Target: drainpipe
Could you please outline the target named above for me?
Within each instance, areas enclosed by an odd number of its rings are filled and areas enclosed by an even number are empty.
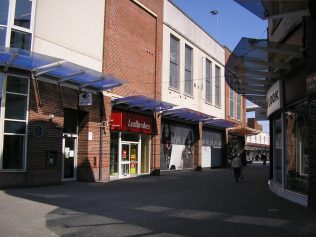
[[[101,91],[99,94],[99,100],[100,118],[100,131],[99,129],[100,137],[100,141],[99,158],[99,180],[101,183],[102,179],[102,161],[103,151],[102,153],[103,141],[103,134],[104,116],[104,103],[103,94]]]

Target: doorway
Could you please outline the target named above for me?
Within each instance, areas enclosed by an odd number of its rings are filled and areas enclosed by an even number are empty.
[[[67,181],[76,180],[77,174],[77,140],[78,138],[76,134],[63,134],[63,144],[62,153],[63,157],[62,162],[62,179],[63,181]]]
[[[138,157],[139,153],[138,151],[139,147],[139,143],[121,143],[121,149],[119,173],[120,178],[125,178],[138,175],[138,168],[139,170],[138,163]]]

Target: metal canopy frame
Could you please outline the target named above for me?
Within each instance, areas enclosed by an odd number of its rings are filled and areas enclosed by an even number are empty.
[[[243,37],[240,41],[228,59],[225,68],[226,81],[230,87],[238,93],[244,95],[246,99],[261,107],[266,107],[266,100],[265,96],[269,88],[276,80],[281,79],[285,75],[289,73],[292,69],[293,62],[303,61],[303,49],[298,46],[280,44],[276,42],[272,42],[265,39],[257,39],[247,38]]]
[[[76,87],[80,90],[84,88],[97,92],[108,90],[122,85],[123,81],[117,79],[109,75],[105,75],[102,73],[64,60],[33,52],[15,48],[0,47],[0,66],[4,66],[4,71],[7,72],[9,68],[15,68],[30,71],[35,78],[45,74],[46,75],[56,79],[58,84],[69,84]]]
[[[165,102],[144,96],[130,96],[128,97],[118,98],[113,100],[113,106],[116,107],[137,109],[138,110],[143,111],[158,112],[168,110],[174,107],[176,105],[169,103]]]

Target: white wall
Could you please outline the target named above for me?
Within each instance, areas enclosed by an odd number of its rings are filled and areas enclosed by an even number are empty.
[[[164,15],[163,38],[163,55],[162,78],[162,100],[176,104],[180,107],[184,107],[202,112],[220,118],[224,118],[225,116],[224,66],[225,62],[225,51],[223,47],[213,39],[183,13],[179,10],[167,0],[164,0]],[[180,64],[180,90],[178,91],[169,88],[170,52],[170,36],[171,34],[180,40]],[[184,94],[185,48],[186,43],[193,49],[193,96],[188,96]],[[205,63],[207,57],[212,63],[212,104],[206,103],[205,100]],[[221,70],[221,108],[215,106],[215,65],[219,66]]]
[[[68,60],[72,62],[98,71],[102,71],[103,41],[104,18],[105,6],[105,1],[97,0],[37,0],[35,16],[33,51],[44,54]]]
[[[247,137],[247,143],[263,144],[268,145],[270,144],[270,138],[269,134],[265,133],[266,132],[262,132],[256,135],[248,136]]]

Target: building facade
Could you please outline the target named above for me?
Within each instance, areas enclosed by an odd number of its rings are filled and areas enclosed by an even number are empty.
[[[314,81],[316,69],[315,58],[315,43],[316,27],[314,1],[301,1],[285,2],[276,0],[269,3],[262,1],[262,5],[251,9],[247,3],[236,1],[263,19],[268,19],[269,26],[268,33],[268,40],[260,40],[244,38],[240,41],[245,49],[254,49],[250,55],[245,55],[241,58],[242,49],[238,45],[234,51],[235,54],[227,68],[235,73],[235,82],[241,81],[248,82],[248,88],[243,87],[249,95],[248,99],[258,105],[267,109],[267,114],[270,120],[270,179],[269,188],[278,195],[306,206],[315,207],[316,194],[315,181],[315,138],[313,134],[315,129],[314,112],[315,85]],[[262,82],[241,72],[251,69],[261,76]],[[236,64],[232,61],[237,60],[244,65],[237,70],[233,70],[231,66]],[[249,62],[257,66],[251,68]],[[263,12],[270,12],[264,16]],[[264,53],[259,54],[258,50]],[[283,4],[288,4],[285,8]],[[239,90],[235,85],[235,90]]]

